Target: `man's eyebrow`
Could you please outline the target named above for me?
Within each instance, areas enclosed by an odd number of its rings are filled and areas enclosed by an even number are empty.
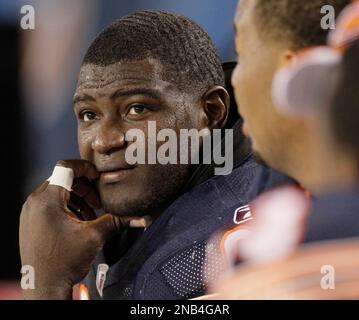
[[[136,88],[134,89],[120,89],[115,91],[110,97],[111,100],[113,100],[120,97],[136,95],[144,95],[154,99],[160,100],[161,96],[159,92],[156,90],[144,88]]]
[[[90,101],[93,102],[97,100],[93,97],[89,95],[85,94],[81,95],[79,94],[75,94],[73,99],[73,103],[74,105],[79,102],[86,102]]]
[[[114,100],[120,97],[126,96],[139,95],[143,95],[148,96],[154,99],[160,100],[161,96],[159,92],[157,90],[142,88],[136,88],[134,89],[119,89],[114,92],[110,97],[111,100]],[[75,94],[73,100],[73,104],[75,105],[76,103],[83,102],[95,102],[96,100],[95,98],[87,94]]]

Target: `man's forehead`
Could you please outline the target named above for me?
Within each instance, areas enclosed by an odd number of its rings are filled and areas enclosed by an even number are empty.
[[[162,79],[162,65],[157,60],[151,59],[147,59],[145,60],[120,62],[105,66],[90,64],[82,65],[78,78],[77,89],[84,89],[101,88],[113,85],[116,86],[120,83],[140,83],[145,84],[148,86],[161,86],[164,82]]]

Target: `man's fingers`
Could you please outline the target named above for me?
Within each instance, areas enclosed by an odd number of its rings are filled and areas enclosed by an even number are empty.
[[[45,181],[42,185],[41,183],[41,186],[36,189],[33,193],[34,194],[38,194],[43,192],[47,187],[49,183],[49,181]]]
[[[89,206],[95,209],[100,209],[101,207],[101,202],[99,196],[96,191],[94,187],[88,179],[84,178],[80,178],[75,180],[72,190],[73,193],[80,197],[84,199]]]
[[[106,214],[91,222],[93,228],[100,234],[101,238],[104,242],[106,241],[113,236],[118,233],[124,228],[126,227],[126,223],[125,225],[118,217],[110,214]]]
[[[129,223],[129,227],[134,228],[145,228],[149,227],[152,222],[152,218],[149,216],[144,216],[142,217],[128,217],[130,218]]]
[[[90,162],[86,160],[82,160],[76,159],[74,160],[61,160],[57,162],[56,166],[60,166],[72,169],[74,174],[74,178],[85,177],[86,177],[93,180],[98,178],[99,174],[94,165]]]
[[[89,184],[82,182],[76,187],[79,188],[75,191],[87,198],[88,204],[94,208],[100,208],[100,200],[96,197],[96,193],[90,189],[90,183],[88,179],[95,179],[98,177],[98,173],[94,165],[88,161],[82,160],[62,160],[57,163],[49,180],[49,184],[46,190],[48,193],[48,201],[55,200],[60,203],[66,208],[70,198],[70,191],[72,191],[73,182],[82,178],[83,181],[87,180]],[[87,206],[85,206],[86,211],[83,213],[87,214],[88,210]]]
[[[71,194],[70,199],[68,205],[69,209],[72,211],[81,218],[87,221],[91,220],[95,220],[97,217],[95,213],[91,207],[83,199],[72,193]]]
[[[132,217],[128,216],[120,217],[110,214],[106,214],[91,222],[92,227],[98,232],[100,233],[103,240],[106,241],[111,237],[126,228],[132,227],[133,228],[147,228],[151,220],[147,217]]]

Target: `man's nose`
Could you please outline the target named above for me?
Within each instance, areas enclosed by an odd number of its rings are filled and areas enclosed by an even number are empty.
[[[116,121],[110,121],[110,120],[103,123],[98,130],[96,137],[92,144],[92,149],[101,154],[109,154],[125,147],[125,134],[123,129],[121,129],[121,125]]]

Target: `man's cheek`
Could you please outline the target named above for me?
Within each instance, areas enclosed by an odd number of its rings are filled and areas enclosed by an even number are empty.
[[[87,134],[83,134],[82,132],[78,132],[78,143],[79,151],[81,159],[92,161],[92,143],[93,139],[91,135]]]
[[[233,71],[231,78],[231,85],[235,88],[236,88],[238,80],[239,73],[240,71],[240,66],[238,62],[234,70]]]
[[[248,93],[247,84],[245,79],[242,75],[237,78],[238,79],[236,83],[235,90],[235,96],[238,109],[239,113],[243,116],[245,116],[247,112],[246,111],[246,110],[248,106]]]

